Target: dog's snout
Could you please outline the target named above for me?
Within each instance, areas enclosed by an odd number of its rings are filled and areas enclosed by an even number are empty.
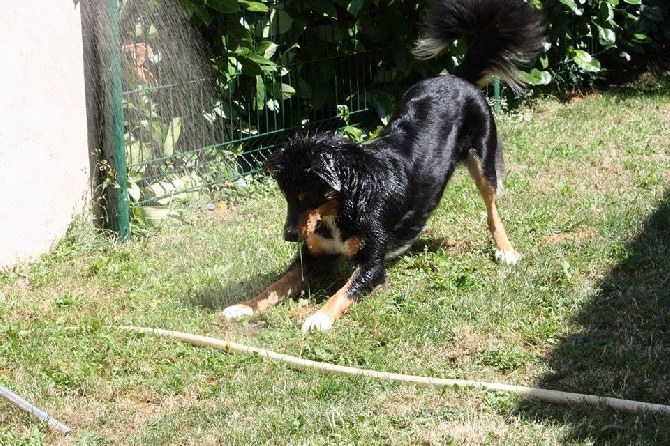
[[[299,239],[297,227],[288,224],[284,226],[284,237],[285,241],[291,242],[295,242],[299,241]]]

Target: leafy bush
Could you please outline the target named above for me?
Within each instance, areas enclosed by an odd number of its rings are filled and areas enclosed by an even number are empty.
[[[182,0],[186,10],[203,28],[212,48],[212,66],[221,79],[220,85],[224,95],[236,98],[239,114],[250,114],[260,110],[278,113],[291,105],[292,111],[284,127],[293,127],[318,120],[337,110],[345,100],[353,101],[352,96],[358,96],[357,100],[376,110],[383,123],[390,115],[397,94],[403,92],[408,83],[429,72],[438,73],[445,64],[416,63],[408,53],[416,34],[425,5],[407,1],[323,0],[291,1],[272,4],[243,0]],[[348,106],[351,122],[355,123],[356,107]],[[349,77],[352,86],[340,89],[345,81],[344,77]]]
[[[670,6],[662,0],[578,0],[541,0],[541,8],[545,11],[549,48],[539,63],[553,75],[552,87],[560,91],[579,90],[599,79],[606,79],[609,72],[621,69],[627,65],[635,58],[659,48],[670,40]]]
[[[418,33],[422,14],[426,7],[426,1],[414,2],[403,0],[323,0],[287,1],[271,4],[266,1],[234,0],[181,0],[188,13],[203,26],[212,44],[214,67],[224,80],[247,75],[247,94],[254,95],[255,107],[264,107],[274,99],[276,104],[297,94],[317,108],[328,101],[323,86],[334,72],[332,58],[345,54],[387,48],[391,57],[384,60],[383,72],[373,77],[372,82],[385,79],[389,95],[402,90],[405,83],[427,75],[450,69],[467,47],[466,42],[459,42],[447,56],[438,61],[416,62],[408,52]],[[670,38],[670,7],[665,0],[533,0],[545,13],[547,25],[547,51],[525,78],[530,84],[547,84],[559,91],[579,90],[599,79],[605,78],[609,72],[626,66],[637,56],[665,45]],[[301,70],[301,64],[317,59],[321,62],[307,70]],[[272,89],[264,87],[263,79],[271,81]],[[294,71],[289,81],[289,66]]]

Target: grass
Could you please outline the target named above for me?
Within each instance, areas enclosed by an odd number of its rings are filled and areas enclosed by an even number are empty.
[[[670,416],[616,412],[606,408],[529,402],[506,394],[468,389],[431,389],[299,371],[257,357],[228,354],[110,328],[125,324],[160,327],[214,336],[316,360],[401,373],[495,381],[670,404],[670,88],[662,82],[655,89],[604,93],[564,104],[542,99],[531,111],[498,118],[507,156],[506,192],[499,203],[510,237],[524,257],[515,268],[494,263],[482,203],[464,169],[456,174],[421,240],[410,253],[388,266],[389,286],[361,301],[328,332],[300,336],[300,323],[327,295],[317,291],[240,323],[225,322],[217,314],[228,304],[255,294],[281,273],[297,248],[280,240],[284,202],[272,185],[264,184],[224,215],[195,210],[184,225],[167,228],[120,245],[78,223],[51,255],[0,276],[0,382],[74,429],[66,438],[0,399],[0,444],[14,445],[321,444],[444,444],[589,445],[670,444]]]

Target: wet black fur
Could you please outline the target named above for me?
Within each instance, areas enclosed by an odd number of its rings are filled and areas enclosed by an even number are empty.
[[[384,262],[389,253],[405,249],[415,240],[440,200],[446,185],[456,166],[472,153],[479,158],[487,181],[496,189],[502,169],[502,150],[491,111],[483,94],[474,84],[480,79],[483,70],[494,71],[501,62],[500,50],[535,48],[539,46],[540,33],[528,34],[525,29],[529,24],[540,30],[539,17],[531,6],[516,0],[438,0],[450,5],[449,10],[459,9],[468,22],[452,17],[445,21],[459,34],[484,30],[482,40],[470,50],[487,58],[477,62],[477,67],[469,66],[456,72],[462,77],[447,75],[424,80],[411,87],[397,105],[394,118],[377,139],[367,144],[357,144],[331,134],[312,134],[295,137],[277,148],[266,162],[266,167],[286,196],[288,208],[285,229],[285,240],[297,241],[297,225],[300,214],[324,203],[326,194],[333,190],[339,203],[339,213],[336,221],[343,241],[355,235],[365,242],[351,260],[356,267],[347,295],[354,300],[386,281]],[[330,270],[334,256],[314,256],[303,243],[301,255],[295,261],[301,263],[308,279]],[[506,23],[477,23],[478,18],[489,22],[507,5],[514,8],[514,19],[506,18]],[[429,21],[426,32],[453,34]],[[333,236],[325,225],[320,224],[316,230],[325,236]],[[512,61],[503,67],[508,73],[514,69]],[[484,50],[488,44],[497,49],[494,53]],[[446,9],[438,3],[436,11]],[[495,33],[503,27],[503,35]]]

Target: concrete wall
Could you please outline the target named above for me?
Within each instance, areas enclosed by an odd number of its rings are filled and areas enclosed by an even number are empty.
[[[50,250],[65,233],[72,221],[73,216],[82,212],[90,195],[90,183],[82,41],[82,31],[79,7],[71,0],[41,0],[37,1],[0,1],[0,161],[0,269],[33,259]]]

